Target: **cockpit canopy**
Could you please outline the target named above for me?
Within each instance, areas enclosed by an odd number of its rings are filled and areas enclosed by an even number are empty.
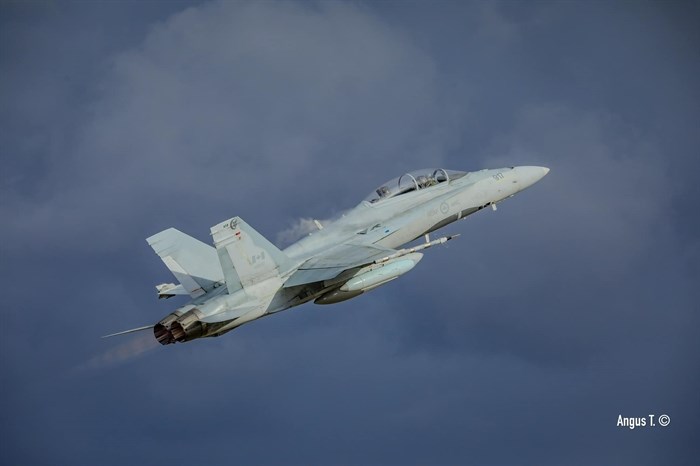
[[[442,183],[446,183],[465,176],[467,172],[462,172],[451,170],[447,170],[440,168],[431,168],[412,171],[391,180],[383,184],[373,192],[366,197],[365,201],[372,203],[376,203],[408,193],[435,186]]]

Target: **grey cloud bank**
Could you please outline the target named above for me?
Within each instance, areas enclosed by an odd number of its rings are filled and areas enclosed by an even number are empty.
[[[699,255],[698,188],[698,7],[684,3],[313,2],[127,3],[6,4],[0,7],[0,119],[3,168],[0,172],[1,272],[5,301],[0,349],[2,407],[0,461],[7,464],[317,463],[368,464],[697,464],[700,454],[695,437],[700,428],[698,310]],[[553,170],[544,181],[494,212],[483,212],[445,230],[463,234],[446,249],[432,250],[412,273],[361,298],[330,307],[307,306],[246,326],[220,339],[151,350],[147,340],[102,341],[98,335],[153,322],[178,304],[156,300],[153,284],[172,280],[143,238],[172,225],[206,241],[209,225],[238,214],[268,237],[284,242],[303,232],[309,218],[329,218],[352,206],[379,183],[410,169],[434,165],[465,170],[517,164],[547,165]],[[615,426],[618,415],[634,417],[670,414],[671,426],[630,430]]]

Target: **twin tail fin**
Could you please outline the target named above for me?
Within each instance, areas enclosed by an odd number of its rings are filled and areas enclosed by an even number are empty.
[[[211,233],[229,293],[236,291],[272,277],[281,275],[289,269],[291,265],[290,260],[284,253],[239,217],[234,217],[211,227]]]

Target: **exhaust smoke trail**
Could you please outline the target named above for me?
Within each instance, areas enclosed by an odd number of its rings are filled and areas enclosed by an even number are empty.
[[[75,370],[79,371],[96,370],[116,365],[136,358],[152,350],[161,346],[154,338],[152,332],[148,332],[137,336],[133,337],[117,346],[111,348],[100,354],[94,356],[84,363],[77,366]]]

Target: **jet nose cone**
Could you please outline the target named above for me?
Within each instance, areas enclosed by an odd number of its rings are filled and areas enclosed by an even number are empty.
[[[516,167],[518,177],[520,182],[523,189],[532,185],[539,181],[548,174],[549,168],[545,167],[535,166],[522,166],[520,167]]]

